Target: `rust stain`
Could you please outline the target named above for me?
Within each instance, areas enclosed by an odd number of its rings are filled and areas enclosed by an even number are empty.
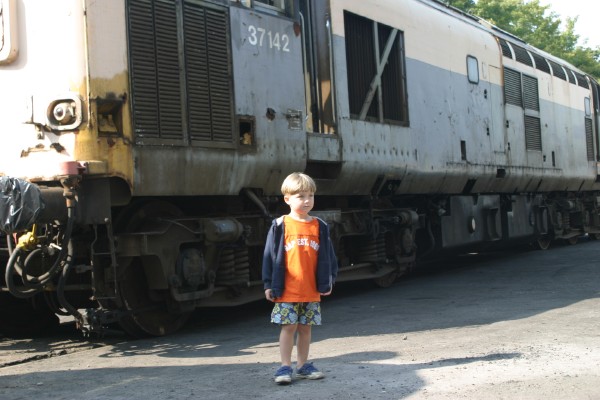
[[[74,152],[74,159],[83,161],[100,161],[106,163],[107,169],[103,175],[122,177],[131,187],[133,180],[133,166],[132,143],[133,134],[131,126],[131,117],[127,103],[128,77],[127,72],[123,71],[109,79],[91,78],[89,84],[89,91],[79,91],[83,93],[89,92],[89,97],[84,98],[88,111],[88,117],[76,138]],[[118,112],[112,113],[114,106],[107,114],[106,107],[106,102],[119,105]]]

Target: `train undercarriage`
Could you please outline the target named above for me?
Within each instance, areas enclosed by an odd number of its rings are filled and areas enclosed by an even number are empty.
[[[11,232],[2,238],[3,275],[0,309],[2,333],[28,333],[46,329],[58,323],[57,315],[72,315],[84,333],[101,333],[118,323],[121,329],[134,336],[165,335],[177,331],[197,307],[234,306],[263,298],[261,263],[264,239],[272,218],[285,212],[279,203],[250,190],[234,198],[150,198],[136,199],[126,206],[112,209],[112,216],[103,223],[83,224],[78,213],[77,186],[63,187],[66,210],[54,210],[53,215],[67,215],[64,220],[49,220],[42,218],[26,231]],[[369,279],[383,287],[391,285],[396,279],[412,270],[419,261],[453,252],[470,251],[517,243],[535,243],[538,248],[547,249],[552,241],[561,239],[573,244],[585,233],[596,239],[600,234],[600,221],[596,194],[561,194],[437,196],[399,196],[375,199],[364,197],[323,197],[316,200],[320,208],[312,213],[329,223],[340,266],[337,282]]]

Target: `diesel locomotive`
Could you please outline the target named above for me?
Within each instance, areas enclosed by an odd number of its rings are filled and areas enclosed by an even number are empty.
[[[279,190],[284,177],[297,170],[313,176],[318,186],[314,214],[330,224],[340,268],[338,281],[370,279],[385,287],[425,258],[446,253],[528,241],[546,249],[554,239],[575,243],[580,235],[600,236],[599,85],[591,76],[480,19],[433,0],[0,0],[0,228],[1,232],[0,328],[37,329],[56,322],[56,315],[72,315],[83,332],[99,332],[116,322],[131,335],[164,335],[178,330],[197,307],[233,306],[262,298],[261,261],[266,233],[272,219],[286,211]]]

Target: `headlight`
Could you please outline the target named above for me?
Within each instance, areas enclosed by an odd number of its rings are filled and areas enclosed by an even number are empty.
[[[54,105],[53,114],[55,120],[62,125],[67,125],[72,124],[75,120],[75,108],[73,102],[61,102]]]
[[[47,119],[48,125],[51,129],[60,131],[73,130],[78,128],[82,122],[83,118],[82,113],[82,100],[76,95],[70,95],[53,100],[49,104],[47,110]]]

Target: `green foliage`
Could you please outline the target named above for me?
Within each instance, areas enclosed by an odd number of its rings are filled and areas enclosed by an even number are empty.
[[[470,12],[475,5],[475,1],[473,0],[449,0],[444,2],[449,5],[457,8],[466,12]]]
[[[578,45],[579,36],[575,32],[577,18],[567,18],[561,31],[562,22],[559,15],[551,10],[550,6],[542,6],[538,0],[525,1],[519,0],[446,0],[445,3],[477,16],[518,37],[531,45],[569,62],[576,67],[600,80],[600,47],[592,48],[585,46]]]

